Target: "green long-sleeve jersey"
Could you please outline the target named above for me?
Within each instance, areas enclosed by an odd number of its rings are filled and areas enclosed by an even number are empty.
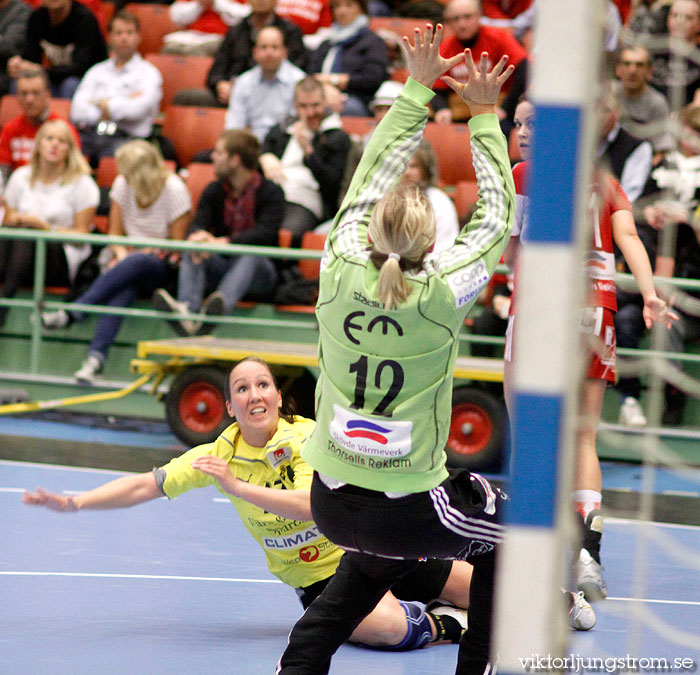
[[[319,359],[321,372],[316,391],[316,428],[302,450],[302,457],[319,472],[333,478],[372,490],[412,493],[432,489],[447,477],[444,449],[450,425],[453,370],[458,348],[458,336],[467,312],[488,281],[508,241],[514,217],[515,194],[505,140],[495,115],[478,115],[470,120],[471,150],[480,194],[475,214],[460,233],[451,249],[426,256],[419,271],[404,274],[412,292],[399,309],[385,310],[376,293],[379,271],[371,260],[367,225],[376,202],[398,182],[422,137],[433,92],[409,78],[399,98],[373,133],[329,235],[322,262],[317,316],[320,330]]]

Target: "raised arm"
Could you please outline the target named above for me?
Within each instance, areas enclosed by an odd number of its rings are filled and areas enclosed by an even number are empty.
[[[65,495],[53,493],[38,487],[33,491],[27,491],[23,493],[22,500],[25,504],[44,507],[61,512],[73,512],[84,509],[97,510],[104,510],[130,507],[165,496],[157,485],[152,472],[118,478],[92,490],[76,495]]]
[[[442,27],[439,23],[435,29],[428,23],[423,34],[416,28],[413,44],[406,36],[402,43],[410,76],[400,96],[374,131],[356,171],[334,222],[327,248],[328,260],[323,264],[328,264],[335,258],[352,254],[367,247],[367,227],[371,213],[377,201],[398,182],[412,156],[420,143],[428,116],[427,105],[434,96],[431,86],[435,79],[462,60],[462,53],[447,60],[441,56],[439,50],[442,34]]]

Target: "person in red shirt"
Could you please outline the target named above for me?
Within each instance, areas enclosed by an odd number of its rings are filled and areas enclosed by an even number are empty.
[[[513,19],[528,9],[532,4],[532,0],[482,0],[482,11],[484,16],[495,19]]]
[[[582,532],[581,548],[574,560],[578,590],[583,591],[587,600],[600,600],[608,595],[600,561],[600,548],[603,526],[601,512],[602,475],[596,449],[596,437],[607,382],[615,382],[616,352],[614,317],[617,307],[613,243],[618,246],[636,281],[644,301],[643,318],[648,329],[654,320],[668,327],[677,316],[655,292],[649,257],[637,233],[630,203],[619,183],[609,174],[596,170],[589,193],[588,214],[593,226],[590,248],[583,259],[588,280],[588,293],[584,303],[580,326],[587,354],[588,369],[580,391],[573,493],[571,497],[580,521]],[[507,332],[504,369],[504,386],[507,404],[512,412],[513,348],[517,328],[516,309],[519,290],[517,256],[520,245],[527,245],[529,221],[529,198],[527,192],[527,177],[534,126],[534,105],[524,97],[516,108],[515,123],[520,154],[526,161],[515,166],[513,172],[516,189],[516,219],[504,257],[508,265],[515,270],[515,299],[511,304],[511,315]]]
[[[276,13],[280,16],[296,24],[302,31],[305,35],[314,34],[321,28],[325,28],[331,25],[332,19],[330,5],[330,0],[278,0],[276,7]]]
[[[441,46],[441,55],[446,58],[462,53],[468,48],[479,57],[484,51],[489,54],[489,69],[504,55],[509,56],[509,64],[519,68],[527,56],[527,51],[513,36],[509,31],[497,27],[481,25],[480,6],[478,0],[451,0],[444,10],[445,24],[452,30],[452,35],[444,39]],[[434,86],[436,95],[433,101],[436,123],[449,124],[453,121],[453,114],[449,106],[448,97],[449,87],[440,79]],[[466,67],[461,63],[451,69],[448,74],[460,82],[465,82],[467,77]],[[514,78],[512,76],[503,87],[503,93],[507,93]]]
[[[0,168],[5,182],[10,173],[20,166],[28,164],[33,149],[35,136],[40,126],[47,120],[63,119],[50,109],[51,94],[49,82],[45,71],[38,66],[22,71],[17,81],[17,95],[23,114],[9,120],[2,128],[0,135]],[[79,137],[74,127],[69,124],[79,148],[80,146]]]

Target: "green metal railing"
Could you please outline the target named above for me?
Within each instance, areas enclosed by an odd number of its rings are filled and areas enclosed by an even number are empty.
[[[254,255],[283,260],[320,259],[323,252],[314,250],[256,246],[226,245],[208,245],[168,239],[143,238],[97,234],[77,234],[29,229],[0,227],[0,238],[31,240],[36,242],[32,295],[31,300],[21,299],[0,299],[0,306],[31,308],[33,317],[31,324],[30,353],[30,373],[37,373],[42,339],[40,313],[46,309],[73,309],[92,314],[112,314],[151,319],[173,318],[163,312],[134,308],[119,308],[97,305],[84,305],[79,303],[45,299],[45,289],[46,246],[48,242],[102,245],[118,244],[138,248],[157,248],[175,251],[204,251],[232,255]],[[316,328],[308,322],[285,319],[248,319],[244,317],[229,316],[225,317],[206,317],[207,321],[215,323],[252,324],[268,327]],[[202,319],[203,315],[193,314],[187,318]]]
[[[41,310],[62,308],[78,310],[87,314],[116,314],[121,316],[163,320],[172,317],[164,312],[134,308],[119,308],[45,299],[46,246],[48,242],[106,245],[116,244],[142,248],[159,248],[174,251],[204,251],[232,255],[256,255],[281,260],[320,259],[323,252],[315,250],[273,247],[230,245],[207,245],[182,241],[96,234],[83,235],[71,233],[0,227],[0,238],[31,240],[36,242],[32,296],[31,300],[21,299],[0,299],[0,306],[20,307],[32,309],[30,348],[30,373],[37,373],[42,339]],[[206,316],[207,322],[256,326],[272,328],[298,328],[316,330],[315,323],[291,319],[249,318],[237,316],[213,317]],[[642,350],[618,349],[619,355],[649,358],[663,357],[686,362],[700,362],[700,355]],[[658,283],[669,289],[700,290],[700,280],[674,279],[664,279]],[[504,338],[471,334],[465,331],[459,338],[464,342],[477,342],[496,345],[504,345]],[[631,274],[618,274],[617,279],[623,288],[635,288],[635,282]],[[185,318],[204,319],[202,314],[190,314]],[[507,268],[502,265],[497,268],[497,272],[506,273]]]

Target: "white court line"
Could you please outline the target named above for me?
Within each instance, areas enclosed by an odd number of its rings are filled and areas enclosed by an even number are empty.
[[[686,529],[695,530],[699,529],[699,526],[693,525],[670,523],[644,520],[628,519],[609,517],[604,517],[604,522],[626,525],[646,525],[676,529]]]
[[[55,572],[9,571],[0,571],[0,576],[30,576],[96,578],[142,579],[153,580],[171,580],[221,582],[240,583],[281,584],[282,582],[277,579],[257,579],[237,578],[207,577],[164,575],[132,574],[102,573]]]
[[[143,579],[150,580],[195,581],[237,583],[270,584],[279,584],[284,583],[277,579],[261,579],[187,576],[169,575],[98,573],[20,571],[0,571],[0,576],[31,576],[85,578]],[[700,606],[700,601],[686,601],[639,598],[608,597],[606,601],[633,602],[640,602],[654,604],[685,605]]]
[[[635,598],[613,597],[607,596],[606,601],[638,602],[654,604],[664,604],[681,605],[700,606],[700,601],[690,601],[668,600],[664,600],[640,598]]]
[[[36,462],[26,462],[11,460],[0,460],[0,466],[5,465],[23,467],[30,467],[63,471],[74,471],[88,473],[93,473],[122,475],[130,473],[137,473],[125,471],[72,466],[47,464]]]

